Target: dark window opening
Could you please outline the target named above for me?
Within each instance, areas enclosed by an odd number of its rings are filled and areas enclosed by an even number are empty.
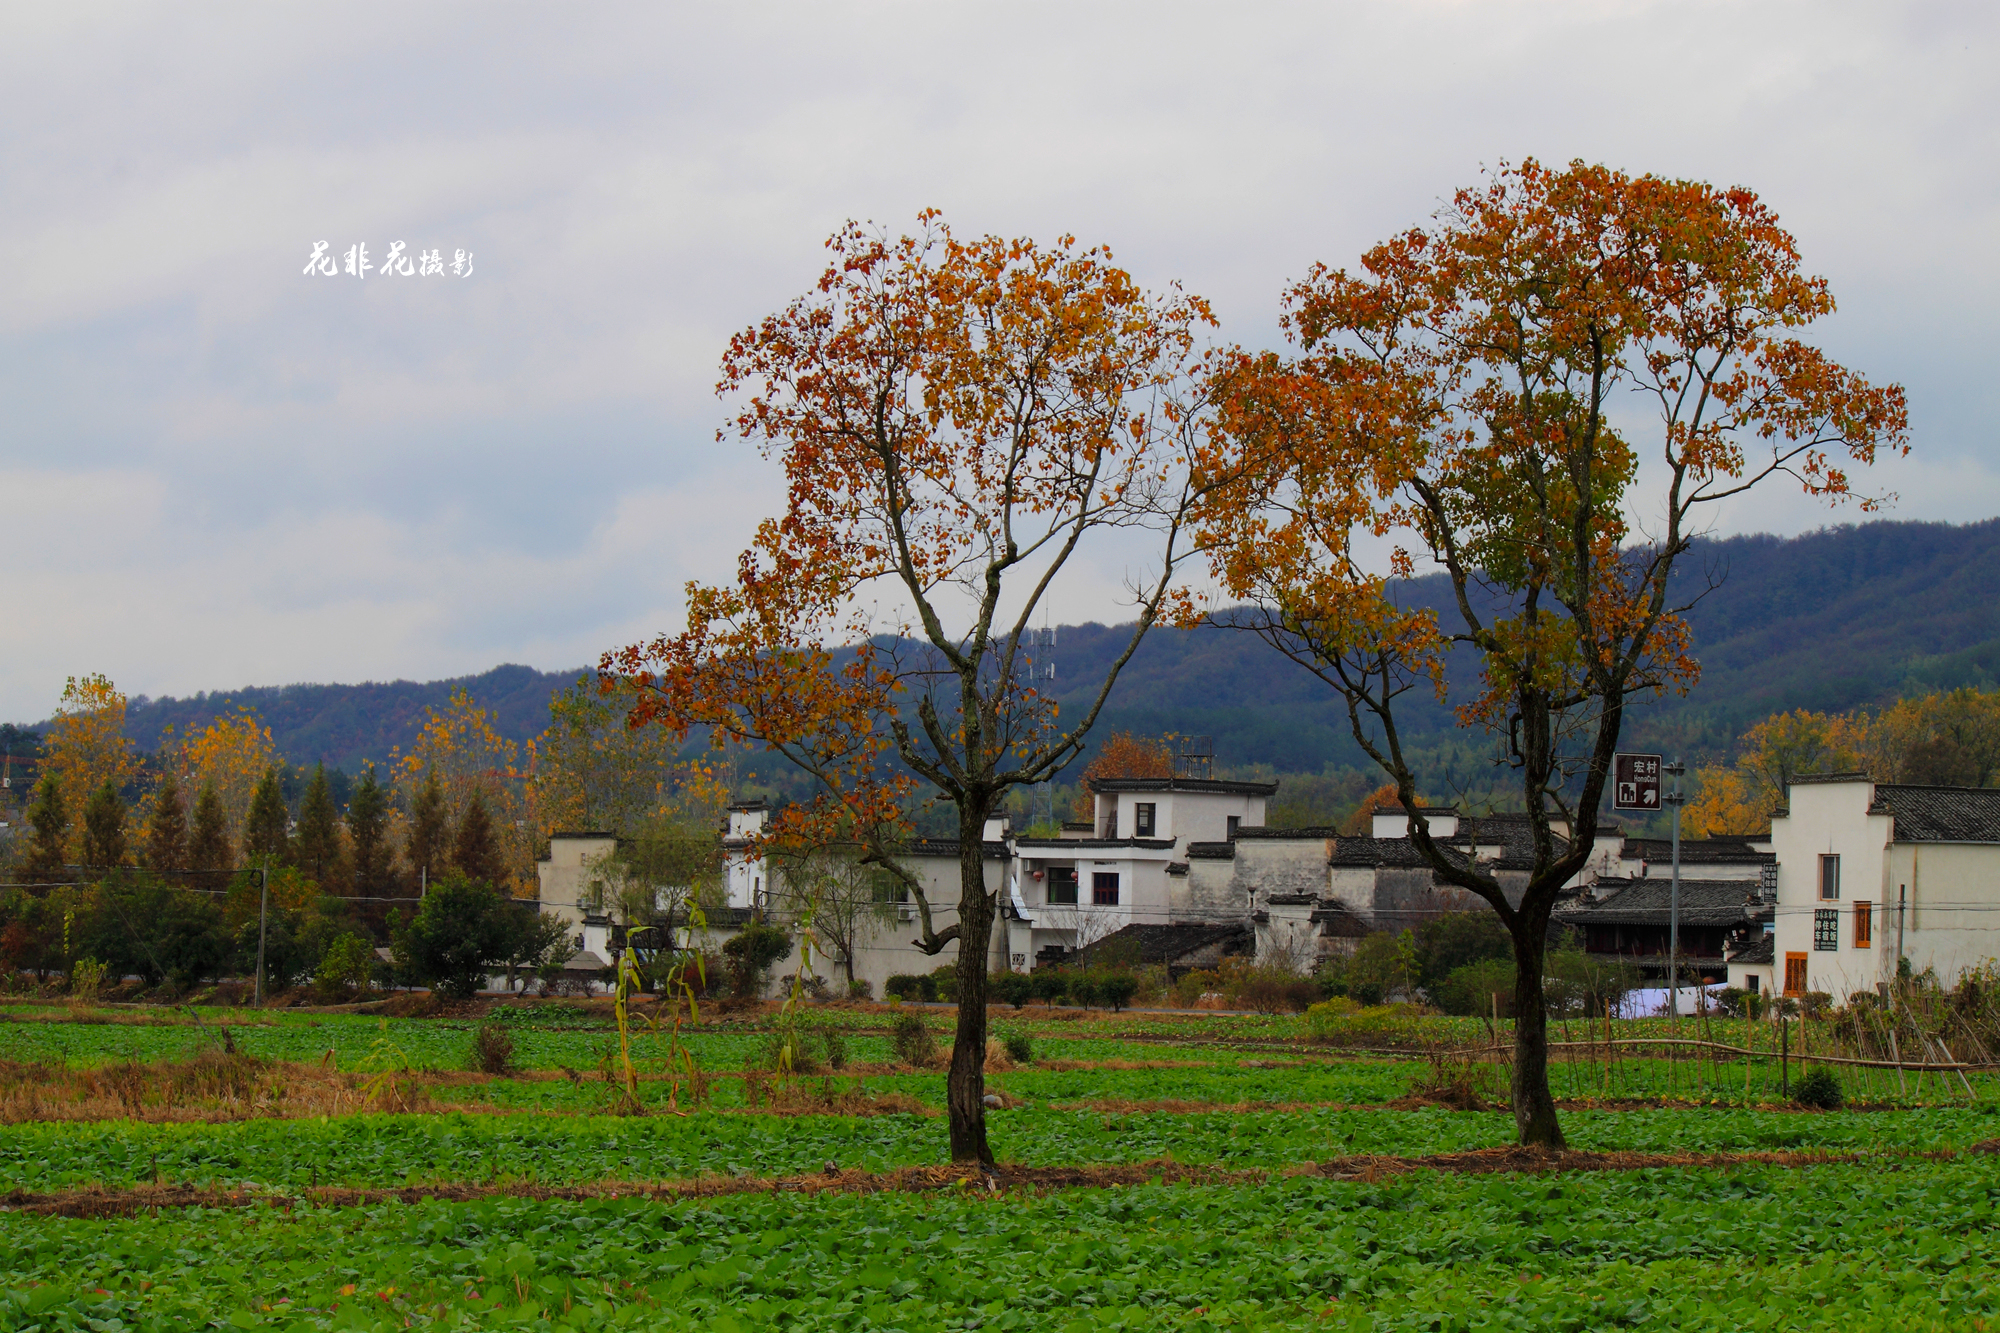
[[[1838,855],[1821,855],[1820,860],[1820,898],[1824,900],[1837,900],[1840,896],[1840,859]]]
[[[1156,803],[1135,803],[1135,837],[1155,837],[1156,817]]]
[[[1076,869],[1067,867],[1052,867],[1047,870],[1047,900],[1050,904],[1075,905],[1078,900],[1078,882]]]
[[[1093,904],[1098,905],[1117,905],[1119,901],[1119,886],[1120,875],[1116,872],[1100,872],[1093,873]]]
[[[1754,994],[1759,992],[1760,976],[1755,973],[1751,973],[1746,976],[1746,988],[1748,992]]]
[[[1231,815],[1227,817],[1227,839],[1232,842],[1236,839],[1241,820],[1240,816]]]

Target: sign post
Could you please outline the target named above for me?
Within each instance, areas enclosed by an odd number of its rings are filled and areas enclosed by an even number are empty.
[[[1660,755],[1618,753],[1614,757],[1614,776],[1613,809],[1656,813],[1662,808],[1661,779],[1665,766]]]
[[[1612,809],[1656,814],[1666,805],[1671,805],[1674,813],[1673,878],[1670,887],[1670,941],[1668,983],[1671,1018],[1677,1019],[1677,985],[1679,820],[1680,802],[1678,791],[1663,798],[1661,787],[1664,772],[1681,772],[1680,765],[1666,766],[1659,754],[1614,754],[1613,791]]]

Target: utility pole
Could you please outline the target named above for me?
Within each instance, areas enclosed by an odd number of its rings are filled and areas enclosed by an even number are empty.
[[[1678,758],[1666,766],[1666,771],[1674,777],[1674,788],[1663,799],[1671,807],[1672,855],[1670,894],[1670,933],[1669,976],[1670,1022],[1677,1034],[1678,1010],[1678,901],[1679,896],[1681,813],[1685,798],[1681,790],[1680,778],[1685,772],[1685,764]]]
[[[264,1000],[265,958],[268,914],[269,880],[269,858],[267,853],[261,868],[260,916],[255,984],[255,1005],[260,1008]]]

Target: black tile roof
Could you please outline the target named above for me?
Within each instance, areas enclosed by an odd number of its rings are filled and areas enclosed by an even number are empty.
[[[1758,931],[1745,944],[1725,953],[1728,963],[1754,964],[1775,964],[1775,935]]]
[[[1081,850],[1093,851],[1126,848],[1153,850],[1171,850],[1176,844],[1175,839],[1139,838],[1107,839],[1097,838],[1023,838],[1015,839],[1016,848],[1033,850],[1037,852]]]
[[[1427,866],[1412,840],[1405,838],[1379,838],[1359,836],[1342,836],[1335,839],[1334,849],[1328,859],[1328,865],[1336,867],[1386,867],[1409,868]]]
[[[1239,826],[1235,834],[1239,840],[1321,840],[1339,835],[1341,830],[1332,826],[1275,827],[1269,826]]]
[[[1699,840],[1683,839],[1680,850],[1682,864],[1763,864],[1776,862],[1774,853],[1757,851],[1746,839],[1711,838]],[[1671,839],[1624,838],[1623,853],[1624,859],[1643,859],[1650,863],[1667,864],[1673,855]]]
[[[1276,792],[1278,783],[1182,778],[1103,778],[1091,780],[1089,784],[1093,792],[1184,792],[1270,796]]]
[[[1190,842],[1186,848],[1186,855],[1191,859],[1218,859],[1225,860],[1234,859],[1234,844],[1224,841],[1222,842]]]
[[[1578,896],[1554,914],[1566,924],[1663,925],[1669,923],[1672,887],[1669,877],[1649,877],[1636,879],[1600,879],[1595,886],[1595,903]],[[1728,925],[1765,917],[1772,911],[1770,905],[1756,900],[1758,883],[1750,880],[1699,880],[1682,878],[1679,888],[1679,917],[1687,925]]]
[[[1945,842],[2000,843],[2000,788],[1973,788],[1888,784],[1875,785],[1875,805],[1869,813],[1888,813],[1894,817],[1894,840],[1898,842]]]
[[[959,854],[961,844],[959,839],[935,838],[919,838],[912,841],[902,849],[902,854],[918,857],[945,857],[956,858]],[[1005,844],[997,841],[984,841],[982,845],[984,859],[1007,859],[1008,852]],[[1073,842],[1069,845],[1079,845]]]
[[[1254,945],[1254,936],[1247,926],[1241,924],[1198,923],[1130,924],[1064,958],[1064,965],[1090,966],[1095,957],[1103,955],[1134,961],[1141,965],[1171,964],[1193,952],[1220,943],[1226,950]]]

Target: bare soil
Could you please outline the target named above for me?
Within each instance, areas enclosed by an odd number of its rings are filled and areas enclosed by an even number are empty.
[[[560,1188],[523,1182],[472,1183],[442,1182],[391,1189],[313,1188],[288,1192],[208,1189],[174,1184],[89,1188],[43,1193],[16,1190],[0,1197],[0,1208],[36,1215],[81,1218],[121,1217],[163,1208],[336,1207],[370,1206],[385,1202],[470,1201],[495,1197],[566,1200],[630,1197],[666,1202],[741,1194],[804,1193],[962,1192],[965,1197],[1148,1185],[1260,1185],[1276,1180],[1314,1178],[1369,1183],[1426,1170],[1461,1174],[1650,1171],[1693,1168],[1725,1169],[1749,1164],[1795,1168],[1882,1162],[1896,1157],[1946,1161],[1959,1155],[1949,1151],[1904,1154],[1800,1152],[1684,1154],[1604,1153],[1507,1147],[1424,1157],[1352,1156],[1275,1170],[1236,1170],[1158,1160],[1136,1164],[1074,1167],[971,1166],[910,1167],[887,1172],[848,1171],[830,1162],[824,1172],[771,1178],[711,1177],[672,1181],[608,1181]],[[1997,1142],[1972,1151],[2000,1150]]]

